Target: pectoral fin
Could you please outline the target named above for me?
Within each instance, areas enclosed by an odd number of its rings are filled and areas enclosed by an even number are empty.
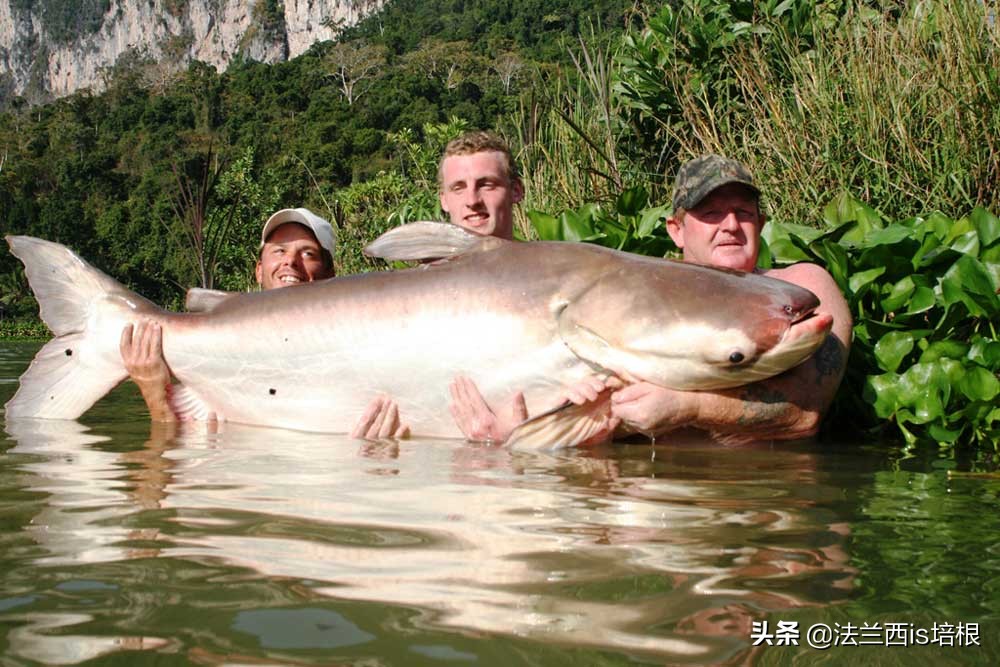
[[[219,415],[210,408],[199,395],[183,384],[169,386],[169,400],[171,409],[179,421],[224,421],[223,416]]]
[[[579,405],[567,402],[560,406],[527,420],[514,429],[506,442],[512,449],[538,451],[594,445],[610,439],[614,429],[611,419],[610,391],[605,391],[594,401]]]

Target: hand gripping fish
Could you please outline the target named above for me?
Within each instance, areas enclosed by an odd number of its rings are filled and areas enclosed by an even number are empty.
[[[589,375],[599,374],[686,390],[733,387],[769,377],[801,363],[822,343],[832,324],[829,315],[813,314],[819,300],[808,290],[768,277],[628,254],[588,244],[508,241],[478,235],[446,223],[420,222],[394,228],[372,243],[365,252],[391,260],[437,260],[411,269],[349,276],[264,292],[202,295],[199,312],[169,313],[115,281],[60,244],[25,236],[6,236],[13,254],[22,260],[42,318],[55,336],[37,354],[6,407],[6,418],[76,419],[127,376],[117,345],[124,325],[144,320],[162,325],[164,357],[181,386],[170,397],[180,418],[221,420],[318,432],[346,433],[373,397],[383,393],[393,397],[415,436],[462,437],[449,414],[449,383],[459,373],[471,377],[489,403],[507,400],[514,391],[524,391],[530,414],[544,413],[516,429],[511,439],[524,448],[567,446],[586,440],[597,420],[590,410],[607,410],[607,403],[551,410],[554,398]]]

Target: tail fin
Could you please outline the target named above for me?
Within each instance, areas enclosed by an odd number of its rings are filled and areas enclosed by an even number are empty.
[[[127,376],[118,348],[119,337],[124,324],[142,314],[151,315],[160,310],[149,301],[128,290],[60,244],[25,236],[6,236],[11,252],[23,262],[28,280],[40,307],[40,316],[55,336],[38,353],[25,373],[21,376],[19,389],[6,406],[6,418],[76,419]]]

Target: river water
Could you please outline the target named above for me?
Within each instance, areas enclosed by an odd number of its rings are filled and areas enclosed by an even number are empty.
[[[225,424],[215,431],[195,425],[173,433],[151,428],[137,391],[125,383],[78,422],[34,421],[0,423],[0,665],[559,665],[716,664],[997,665],[1000,656],[1000,479],[933,452],[906,453],[884,444],[862,443],[731,448],[695,441],[620,446],[587,452],[528,454],[449,440],[367,444],[341,437]],[[0,403],[9,399],[38,344],[0,343]]]

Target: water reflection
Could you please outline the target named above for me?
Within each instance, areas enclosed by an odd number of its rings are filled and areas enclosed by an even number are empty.
[[[605,649],[695,663],[741,662],[749,658],[750,623],[775,611],[836,603],[849,597],[853,576],[845,549],[849,530],[832,509],[841,490],[825,483],[811,454],[785,450],[722,449],[695,442],[659,447],[653,459],[648,448],[635,447],[553,456],[439,441],[362,444],[336,436],[227,425],[219,429],[154,430],[141,446],[129,447],[74,422],[8,423],[25,489],[46,494],[45,502],[26,530],[45,552],[33,559],[36,565],[96,564],[166,558],[252,572],[270,582],[289,582],[327,599],[377,602],[420,610],[420,624]],[[268,599],[234,619],[231,631],[252,632],[271,611]],[[345,646],[371,635],[353,626],[337,635],[316,635]],[[36,633],[21,657],[60,650],[58,641],[42,647],[44,634]],[[162,594],[183,596],[165,581]],[[257,639],[264,646],[274,638],[263,632]]]

